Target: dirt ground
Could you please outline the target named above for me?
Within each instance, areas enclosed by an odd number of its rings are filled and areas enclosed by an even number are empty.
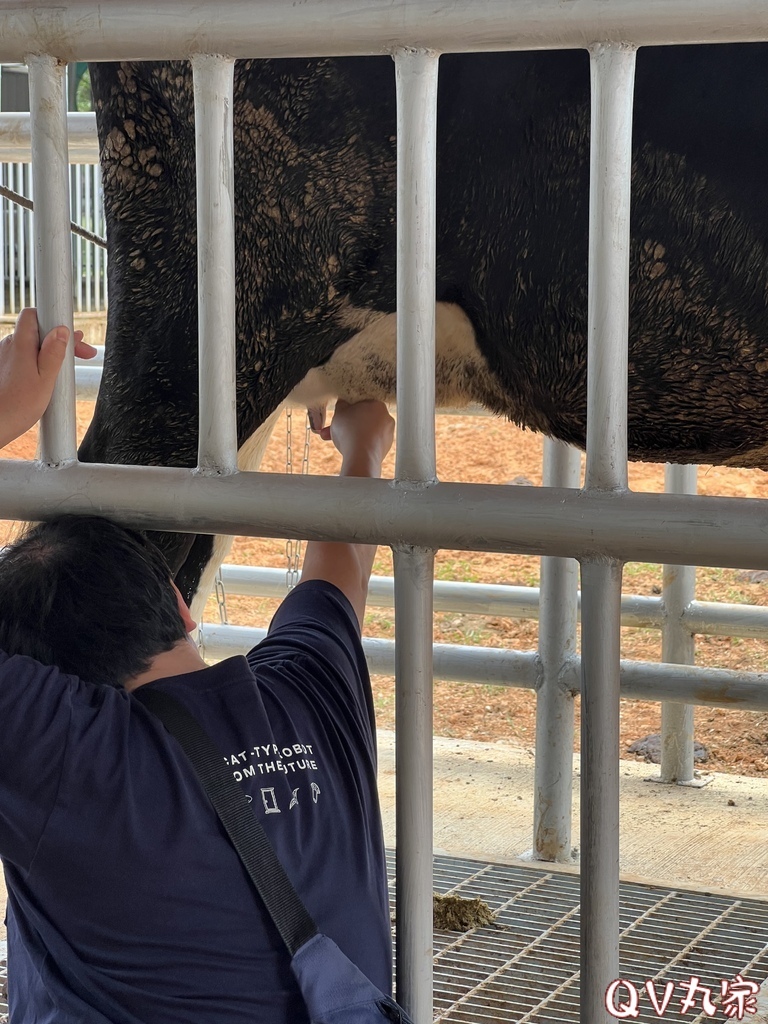
[[[437,421],[438,474],[441,480],[528,485],[541,484],[542,438],[490,417],[440,416]],[[535,732],[535,698],[528,691],[438,681],[435,685],[435,731],[436,735],[533,747]],[[696,708],[696,739],[708,749],[710,759],[699,767],[750,775],[768,775],[768,714],[720,709]],[[435,615],[435,641],[532,650],[537,646],[537,623],[439,612]],[[538,586],[538,559],[518,556],[442,551],[437,554],[436,575],[439,579]],[[768,669],[768,644],[764,641],[725,637],[697,637],[696,664],[760,672]],[[697,573],[698,600],[768,605],[768,581],[752,582],[738,571],[702,568]],[[762,471],[700,467],[699,493],[768,498],[768,475]],[[271,539],[237,538],[228,562],[286,568],[286,543]],[[626,700],[622,703],[621,734],[623,751],[631,742],[660,729],[660,705]],[[238,625],[266,626],[277,602],[231,596],[227,598],[228,621]],[[660,631],[624,628],[622,657],[649,660],[660,659]],[[643,595],[660,594],[661,566],[633,562],[625,567],[624,592]],[[379,726],[392,729],[394,722],[393,679],[381,676],[373,680]],[[663,466],[635,464],[630,467],[630,487],[640,491],[663,491]],[[308,470],[314,474],[335,473],[339,464],[332,446],[312,437]],[[269,472],[286,472],[286,427],[279,422],[261,468]],[[370,636],[393,637],[393,611],[373,608],[366,617],[366,631]],[[37,439],[34,431],[0,452],[3,457],[33,458]],[[304,416],[293,413],[293,453],[304,446]],[[373,572],[391,576],[391,552],[380,548]],[[90,419],[92,406],[84,402],[77,407],[81,434]],[[218,621],[217,605],[209,599],[205,620]],[[0,541],[13,534],[12,524],[0,523]],[[391,456],[384,473],[392,474],[393,462]],[[637,760],[638,756],[624,752],[626,758]]]

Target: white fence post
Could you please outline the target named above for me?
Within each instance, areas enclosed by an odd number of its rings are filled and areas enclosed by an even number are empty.
[[[28,56],[32,139],[32,159],[36,201],[35,250],[38,318],[42,337],[54,327],[63,324],[72,332],[73,322],[71,264],[69,174],[65,82],[65,66],[50,55]],[[70,336],[67,358],[58,378],[52,401],[40,424],[40,458],[45,464],[60,465],[76,460],[75,391],[73,341]]]
[[[434,550],[399,546],[394,549],[396,636],[396,785],[397,997],[417,1024],[432,1024],[432,860],[433,856],[432,645]],[[397,96],[397,392],[398,426],[395,475],[399,487],[420,489],[432,485],[436,479],[434,428],[435,364],[434,353],[435,309],[436,141],[438,56],[426,51],[403,49],[395,53]]]
[[[198,463],[201,472],[230,474],[237,471],[237,432],[235,386],[235,280],[233,124],[232,117],[234,60],[216,55],[197,55],[192,58],[195,105],[197,176],[197,215],[199,346],[199,430]]]
[[[629,272],[629,219],[633,90],[636,49],[630,46],[597,45],[590,50],[592,86],[590,194],[587,456],[585,482],[586,492],[619,492],[627,490],[627,357]],[[581,896],[581,1024],[610,1024],[611,1016],[605,1006],[605,992],[611,981],[618,977],[619,907],[619,750],[621,561],[611,559],[582,561]]]
[[[662,662],[692,666],[695,661],[695,635],[683,622],[683,616],[695,597],[696,567],[666,564],[663,569],[663,589]],[[664,702],[661,708],[661,762],[659,782],[694,783],[694,707],[688,704]],[[697,465],[670,465],[665,466],[665,491],[672,493],[695,494],[697,490]]]
[[[542,673],[541,683],[537,691],[533,843],[532,855],[536,860],[571,862],[571,834],[574,722],[574,698],[565,681],[564,670],[576,651],[578,565],[575,560],[545,557],[541,561],[539,645]],[[581,458],[577,450],[546,437],[544,443],[544,486],[575,488],[579,486]]]

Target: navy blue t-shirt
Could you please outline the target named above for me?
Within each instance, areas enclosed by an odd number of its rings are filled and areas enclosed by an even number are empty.
[[[284,947],[180,747],[142,704],[125,691],[86,683],[25,658],[0,656],[0,845],[8,891],[9,998],[12,1024],[302,1024],[307,1018]],[[207,729],[247,793],[286,870],[320,928],[385,992],[391,989],[391,955],[384,853],[376,786],[376,747],[370,687],[353,611],[344,596],[331,584],[311,580],[292,591],[275,615],[267,638],[245,658],[235,657],[208,669],[147,684],[178,697]]]

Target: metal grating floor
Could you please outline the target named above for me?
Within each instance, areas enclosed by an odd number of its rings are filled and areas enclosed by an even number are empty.
[[[451,1024],[578,1024],[579,882],[577,875],[522,866],[507,866],[440,856],[434,860],[434,885],[436,892],[483,898],[498,914],[494,925],[466,933],[435,932],[435,1020]],[[714,1018],[704,1016],[700,1001],[686,1012],[681,1011],[682,990],[677,983],[695,976],[711,988],[718,1004],[721,979],[731,979],[738,973],[761,984],[768,976],[768,903],[632,883],[621,883],[621,976],[641,987],[646,978],[658,979],[657,991],[661,997],[665,981],[676,982],[673,998],[663,1015],[664,1021],[697,1024]],[[637,1024],[649,1024],[660,1019],[643,991]],[[5,947],[0,942],[0,983],[5,981]],[[387,853],[390,884],[394,890],[394,852]],[[0,1024],[5,1024],[7,1006],[0,995]],[[727,1020],[721,1007],[716,1019]]]
[[[579,880],[576,875],[519,866],[504,866],[463,859],[435,857],[433,882],[436,892],[483,898],[498,914],[494,925],[466,933],[435,932],[435,1019],[446,1024],[569,1024],[578,1022]],[[666,1021],[693,1024],[706,1020],[700,1003],[681,1013],[681,999],[686,993],[676,984],[695,976],[713,989],[716,1004],[720,1001],[722,979],[732,979],[738,973],[760,984],[768,975],[768,903],[632,883],[621,883],[621,977],[634,982],[642,993],[637,1024],[660,1020],[641,986],[646,979],[658,979],[657,990],[661,999],[666,981],[676,982],[673,996],[662,1018]],[[394,855],[389,856],[390,885],[394,880]],[[722,1007],[716,1016],[726,1021]]]

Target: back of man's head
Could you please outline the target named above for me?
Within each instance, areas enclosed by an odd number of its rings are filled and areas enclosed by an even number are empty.
[[[169,650],[187,635],[167,564],[159,550],[138,533],[99,517],[66,516],[36,525],[23,538],[0,556],[0,648],[9,654],[24,654],[92,682],[120,686],[146,670],[155,656]]]

